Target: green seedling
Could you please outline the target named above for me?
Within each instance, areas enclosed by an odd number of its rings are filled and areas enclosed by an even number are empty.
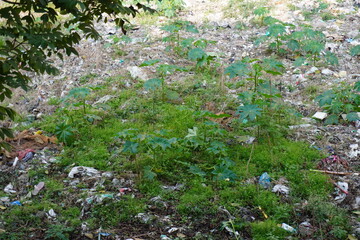
[[[359,96],[360,88],[360,81],[358,81],[353,86],[343,85],[338,88],[332,89],[333,90],[328,90],[316,97],[315,101],[317,101],[320,107],[330,114],[325,121],[325,124],[338,124],[341,117],[344,113],[346,116],[346,120],[350,122],[360,120],[360,116],[356,113],[360,111],[360,94]]]
[[[360,45],[357,45],[353,47],[350,49],[350,55],[354,57],[355,56],[360,56]]]
[[[164,15],[165,16],[170,18],[176,16],[177,11],[178,11],[184,8],[185,4],[186,3],[182,0],[161,0],[163,1],[158,1],[156,2],[157,6],[157,9],[159,13]]]
[[[190,40],[186,40],[180,37],[180,35],[182,31],[194,33],[198,33],[199,32],[195,26],[189,22],[187,21],[182,21],[178,20],[171,23],[162,27],[161,29],[169,33],[169,35],[163,38],[163,41],[171,44],[167,47],[167,50],[172,50],[177,54],[181,56],[185,54]],[[185,48],[185,53],[184,50],[184,46]]]

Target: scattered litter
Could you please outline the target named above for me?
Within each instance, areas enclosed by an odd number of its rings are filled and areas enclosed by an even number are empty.
[[[171,240],[171,238],[170,238],[165,235],[161,235],[160,238],[162,240]]]
[[[120,188],[119,190],[120,194],[122,194],[123,195],[127,193],[125,192],[132,192],[132,189],[130,188]]]
[[[4,192],[9,193],[16,193],[16,191],[15,191],[13,186],[12,183],[10,183],[4,188]]]
[[[287,196],[288,196],[290,190],[289,187],[286,186],[281,184],[278,184],[274,186],[272,190],[272,192],[277,193],[283,194]]]
[[[141,221],[141,222],[146,224],[150,222],[154,217],[153,216],[146,213],[138,213],[135,217]]]
[[[299,225],[299,226],[298,230],[300,234],[300,235],[305,236],[309,236],[313,234],[314,233],[314,229],[312,225],[307,221],[303,222]]]
[[[90,239],[93,239],[94,237],[92,233],[85,233],[84,236]]]
[[[271,185],[271,179],[268,173],[266,172],[265,172],[260,176],[259,180],[259,184],[263,187],[265,188],[269,188]]]
[[[333,73],[334,72],[329,69],[324,69],[320,72],[324,75],[332,75]]]
[[[76,166],[78,167],[73,167],[68,175],[69,178],[72,178],[80,176],[80,177],[85,176],[94,177],[98,177],[100,176],[100,172],[97,170],[91,167]]]
[[[112,98],[115,96],[109,95],[105,95],[105,96],[100,98],[99,100],[94,103],[94,105],[103,104],[107,102]]]
[[[360,156],[360,153],[359,144],[352,144],[348,147],[350,147],[350,152],[348,154],[349,157],[352,158],[358,157],[359,154]]]
[[[341,71],[338,73],[338,77],[342,78],[346,78],[347,76],[347,72],[345,71]]]
[[[179,228],[175,227],[173,227],[169,229],[168,232],[169,234],[170,232],[170,234],[175,232],[179,230]]]
[[[323,120],[329,115],[327,113],[323,112],[317,112],[311,117],[313,118],[321,120]]]
[[[19,160],[19,159],[17,156],[14,160],[12,167],[15,167],[17,164]]]
[[[333,184],[337,187],[335,194],[338,195],[335,197],[335,201],[338,203],[341,203],[345,199],[348,194],[348,183],[344,182],[338,182]]]
[[[173,190],[171,191],[176,191],[181,190],[184,186],[184,184],[180,184],[178,183],[174,186],[168,186],[166,185],[161,187],[164,189]]]
[[[289,129],[292,129],[290,130],[295,129],[301,129],[314,127],[314,125],[310,124],[301,124],[299,125],[295,125],[289,126]]]
[[[314,74],[318,72],[320,72],[318,68],[316,67],[311,67],[305,74],[307,75]]]
[[[27,149],[23,151],[20,151],[18,156],[20,161],[21,159],[24,162],[26,162],[32,159],[33,158],[35,153],[34,150],[30,149]]]
[[[1,197],[0,200],[2,202],[7,203],[5,202],[10,202],[10,198],[8,197]]]
[[[4,210],[7,209],[5,206],[0,205],[0,210]]]
[[[56,218],[57,215],[53,209],[50,209],[47,214],[46,214],[49,219]]]
[[[43,182],[39,182],[34,188],[33,192],[32,190],[32,195],[34,195],[34,196],[38,194],[41,189],[45,186],[45,183]]]
[[[230,221],[226,221],[228,222],[223,222],[223,226],[225,230],[234,235],[237,237],[240,236],[239,232],[233,229],[233,228]]]
[[[259,205],[258,208],[261,212],[266,220],[267,218],[268,220],[268,216]]]
[[[22,206],[21,202],[19,201],[14,201],[9,204],[11,205]]]
[[[287,231],[292,233],[296,233],[298,231],[296,229],[285,223],[283,223],[279,226],[282,228]]]

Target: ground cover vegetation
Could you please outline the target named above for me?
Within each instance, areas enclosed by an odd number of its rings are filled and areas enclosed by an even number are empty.
[[[284,100],[287,91],[283,76],[289,68],[307,69],[313,67],[339,65],[339,57],[326,48],[327,39],[324,33],[306,24],[294,25],[270,16],[271,10],[263,1],[229,1],[230,15],[234,15],[240,10],[246,17],[253,16],[251,24],[265,31],[252,40],[257,46],[265,45],[266,56],[245,56],[229,62],[222,61],[221,54],[208,50],[218,41],[202,38],[203,28],[180,18],[177,14],[186,8],[183,1],[157,1],[153,4],[140,1],[119,2],[114,1],[21,1],[9,2],[0,9],[1,24],[0,101],[11,97],[13,88],[20,87],[27,89],[31,80],[24,71],[53,74],[58,71],[52,61],[55,54],[62,59],[64,54],[79,54],[74,45],[80,44],[81,36],[99,38],[95,22],[114,20],[123,31],[132,29],[125,15],[137,15],[140,8],[152,12],[151,8],[157,8],[155,15],[143,15],[139,18],[167,17],[160,28],[165,33],[157,40],[165,45],[161,54],[174,56],[179,62],[170,62],[160,57],[139,61],[136,68],[150,73],[148,78],[142,80],[129,74],[108,76],[98,85],[91,82],[99,76],[85,73],[79,80],[81,84],[71,89],[63,96],[51,98],[47,104],[57,107],[54,112],[30,123],[21,116],[15,117],[15,112],[9,107],[0,107],[1,121],[9,117],[19,123],[15,130],[20,132],[26,129],[40,130],[49,137],[56,136],[57,151],[43,154],[54,154],[52,163],[43,164],[36,156],[23,169],[14,167],[11,174],[0,175],[0,198],[11,198],[11,204],[0,204],[0,239],[253,239],[355,239],[350,223],[349,211],[333,203],[334,181],[326,174],[314,171],[319,161],[327,156],[327,152],[316,149],[306,142],[291,140],[289,126],[302,123],[302,114]],[[322,125],[340,124],[351,126],[359,122],[360,80],[351,85],[343,83],[314,96],[314,101],[330,115]],[[116,57],[126,57],[131,37],[117,32],[108,48],[114,48]],[[327,11],[328,6],[321,1],[318,7],[302,14],[308,19],[319,13],[326,22],[336,17]],[[27,181],[14,192],[3,191],[6,184],[26,174]],[[95,175],[70,174],[77,165],[97,169]],[[348,49],[351,58],[358,58],[360,51],[358,45]],[[15,137],[5,126],[0,132],[1,139]],[[45,188],[37,194],[31,194],[33,186],[44,182]],[[298,225],[307,221],[311,227],[302,231]],[[276,184],[287,188],[280,191],[273,190]],[[224,88],[240,90],[231,95]],[[283,222],[295,228],[282,227]],[[263,180],[264,172],[271,178]],[[109,95],[106,101],[98,100]],[[108,18],[100,13],[110,14]],[[13,204],[16,199],[21,204]],[[290,59],[291,65],[285,64]]]

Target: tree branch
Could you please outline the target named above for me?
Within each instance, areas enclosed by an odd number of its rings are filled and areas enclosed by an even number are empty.
[[[2,1],[10,4],[21,5],[23,5],[21,3],[9,1],[7,0],[2,0]]]

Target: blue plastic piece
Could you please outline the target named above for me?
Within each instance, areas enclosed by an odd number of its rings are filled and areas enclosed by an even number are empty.
[[[19,201],[14,201],[9,204],[13,205],[22,206],[21,202]]]
[[[268,173],[266,172],[265,172],[260,176],[259,181],[259,183],[262,187],[267,188],[269,188],[271,185],[271,179]]]

